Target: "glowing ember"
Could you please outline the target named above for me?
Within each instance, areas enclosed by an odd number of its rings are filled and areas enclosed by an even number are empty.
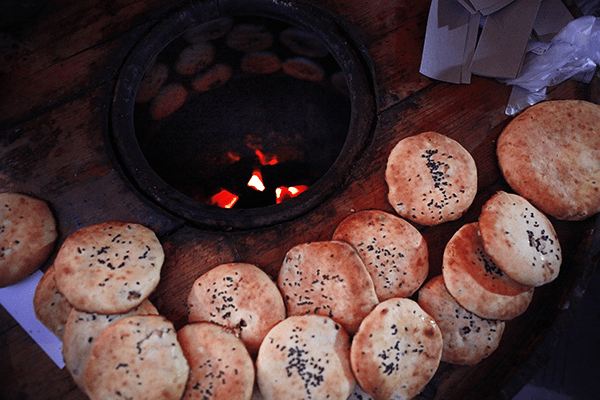
[[[279,187],[275,189],[276,195],[276,203],[279,204],[284,201],[290,198],[296,197],[301,193],[308,189],[308,186],[302,185],[287,187]]]
[[[265,190],[265,187],[262,180],[262,176],[260,172],[261,171],[254,171],[254,172],[247,184],[247,186],[251,187],[261,192]]]
[[[275,165],[279,162],[275,156],[269,158],[263,153],[259,150],[255,148],[255,153],[259,159],[261,165]]]
[[[226,208],[232,208],[239,198],[240,197],[224,189],[211,197],[211,204],[219,207]]]
[[[239,161],[241,157],[240,156],[236,154],[231,152],[232,151],[228,151],[227,153],[227,157],[230,162],[235,162]]]

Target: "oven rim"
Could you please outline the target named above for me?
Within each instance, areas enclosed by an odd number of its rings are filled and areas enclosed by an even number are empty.
[[[241,0],[215,0],[208,2],[192,2],[162,18],[145,33],[126,57],[118,75],[109,107],[108,140],[112,158],[125,178],[132,186],[137,195],[160,207],[164,211],[197,227],[222,231],[243,230],[262,228],[294,220],[318,207],[342,187],[356,162],[371,139],[376,125],[376,97],[372,64],[365,47],[342,18],[325,9],[299,1]],[[139,84],[147,68],[156,56],[173,40],[191,27],[226,16],[256,16],[276,19],[313,32],[319,36],[346,75],[350,98],[350,122],[345,142],[336,160],[327,172],[302,194],[279,204],[256,208],[238,209],[225,209],[201,203],[181,193],[159,177],[146,160],[137,141],[133,121],[135,98]]]

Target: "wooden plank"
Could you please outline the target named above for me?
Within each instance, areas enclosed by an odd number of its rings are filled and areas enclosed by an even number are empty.
[[[170,12],[178,7],[177,3],[161,0],[143,1],[120,0],[95,5],[88,2],[49,2],[43,13],[28,23],[5,32],[3,39],[4,45],[0,45],[0,57],[7,62],[0,65],[0,82],[4,95],[0,101],[0,129],[11,126],[17,121],[61,102],[71,100],[75,96],[115,78],[126,55],[139,38],[155,23],[157,15]]]
[[[0,47],[4,62],[0,67],[0,72],[19,78],[29,76],[59,63],[90,48],[116,37],[137,26],[142,25],[158,15],[176,7],[178,3],[164,0],[152,0],[141,2],[133,0],[118,0],[107,2],[77,2],[60,0],[48,2],[43,10],[36,16],[25,23],[9,28],[4,35],[3,40],[6,44]]]
[[[377,125],[368,146],[358,156],[355,164],[340,188],[320,206],[294,220],[271,227],[247,231],[215,232],[194,228],[136,196],[135,189],[125,181],[107,153],[104,134],[111,91],[122,58],[153,19],[177,4],[162,0],[77,3],[62,0],[51,3],[43,19],[9,33],[0,51],[7,63],[0,66],[0,84],[6,91],[0,107],[0,188],[23,192],[48,200],[59,222],[61,240],[84,225],[111,220],[124,220],[142,223],[158,232],[166,254],[161,281],[150,300],[179,328],[187,322],[186,297],[195,278],[220,263],[237,261],[255,263],[275,278],[286,251],[298,243],[329,239],[338,223],[353,212],[374,208],[391,212],[384,175],[388,153],[401,138],[431,129],[455,138],[473,154],[479,171],[479,193],[473,205],[460,220],[430,228],[418,226],[430,249],[430,277],[440,274],[444,245],[463,223],[476,220],[485,201],[498,189],[507,189],[496,162],[495,140],[510,119],[503,112],[511,89],[492,79],[475,77],[471,85],[454,85],[431,81],[418,73],[429,2],[375,0],[313,1],[339,14],[365,45],[371,57],[379,110]],[[538,343],[558,315],[557,307],[567,299],[580,270],[569,267],[557,282],[540,291],[527,314],[510,323],[499,351],[474,369],[443,364],[422,397],[439,399],[480,398],[499,391],[531,353],[529,347]],[[0,398],[84,399],[65,370],[59,370],[4,310],[0,308],[0,355],[0,374],[9,381],[0,387]],[[585,98],[589,87],[572,81],[551,89],[550,98]],[[580,224],[558,223],[562,246],[570,252],[577,243]]]
[[[19,325],[15,323],[7,330],[2,329],[0,337],[0,376],[2,376],[2,385],[0,385],[0,399],[25,399],[48,400],[58,399],[73,400],[82,400],[87,398],[76,386],[69,373],[66,369],[59,369],[53,362]],[[0,306],[0,326],[5,327],[5,322],[13,321],[5,309]],[[15,379],[8,379],[8,377],[19,377]]]
[[[212,268],[223,263],[241,261],[227,236],[219,233],[201,231],[188,227],[184,227],[162,239],[162,243],[165,251],[165,263],[161,271],[161,280],[159,286],[150,298],[161,314],[165,315],[178,329],[187,323],[187,297],[196,278]]]
[[[71,101],[77,97],[85,95],[87,91],[92,90],[115,78],[125,55],[133,43],[134,35],[116,40],[111,40],[36,71],[28,74],[20,74],[16,72],[0,76],[0,85],[4,91],[4,95],[0,101],[0,129],[14,128],[15,124],[23,120],[36,117],[54,107]],[[131,32],[136,33],[136,29]]]
[[[141,200],[132,190],[112,163],[107,150],[108,146],[105,142],[104,131],[107,118],[105,100],[110,86],[106,85],[89,93],[87,97],[78,98],[0,134],[0,186],[5,191],[18,191],[43,199],[49,203],[57,219],[61,240],[74,231],[87,225],[109,220],[122,220],[144,224],[162,235],[181,225],[180,221]]]
[[[433,83],[433,81],[419,72],[425,33],[425,28],[430,2],[401,0],[392,2],[385,0],[377,0],[373,1],[365,0],[344,2],[332,0],[314,2],[339,15],[366,48],[369,58],[372,63],[373,75],[378,105],[380,110],[386,109],[415,92]]]

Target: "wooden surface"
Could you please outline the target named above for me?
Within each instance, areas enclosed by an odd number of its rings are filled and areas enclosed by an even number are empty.
[[[378,108],[377,122],[371,139],[341,189],[317,208],[295,220],[259,230],[223,233],[197,229],[140,198],[117,170],[106,150],[105,136],[110,100],[123,58],[152,24],[178,7],[175,1],[157,0],[74,1],[58,0],[45,3],[40,14],[23,23],[0,31],[0,187],[2,191],[20,191],[48,201],[59,223],[59,245],[69,234],[89,224],[112,220],[137,222],[154,229],[167,251],[161,282],[151,300],[179,329],[186,321],[185,298],[194,278],[222,262],[240,261],[254,263],[275,276],[287,249],[302,242],[330,239],[336,225],[350,213],[364,209],[379,209],[394,212],[388,203],[384,172],[388,153],[401,138],[431,129],[456,139],[474,156],[478,169],[478,196],[469,211],[460,220],[429,228],[418,226],[427,241],[430,253],[430,277],[441,273],[441,256],[446,242],[462,224],[477,220],[482,204],[498,189],[510,190],[500,175],[495,154],[495,140],[511,118],[503,114],[511,89],[493,79],[474,77],[470,85],[454,85],[433,81],[418,73],[429,2],[401,0],[330,0],[314,2],[340,15],[366,47],[371,57]],[[557,281],[538,290],[527,313],[509,322],[499,350],[475,368],[443,364],[422,397],[445,399],[512,397],[541,363],[540,350],[549,348],[572,312],[566,305],[576,303],[594,266],[599,262],[598,217],[578,223],[554,221],[565,253],[565,265]],[[59,370],[17,323],[0,306],[0,399],[84,399],[66,370]],[[598,100],[596,87],[571,81],[550,89],[549,98]]]

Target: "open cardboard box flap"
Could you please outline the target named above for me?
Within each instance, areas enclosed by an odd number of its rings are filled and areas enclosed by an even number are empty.
[[[533,37],[540,40],[549,40],[574,18],[560,0],[432,0],[428,21],[420,71],[424,75],[434,79],[452,83],[469,83],[472,74],[502,79],[518,78],[529,39]]]

